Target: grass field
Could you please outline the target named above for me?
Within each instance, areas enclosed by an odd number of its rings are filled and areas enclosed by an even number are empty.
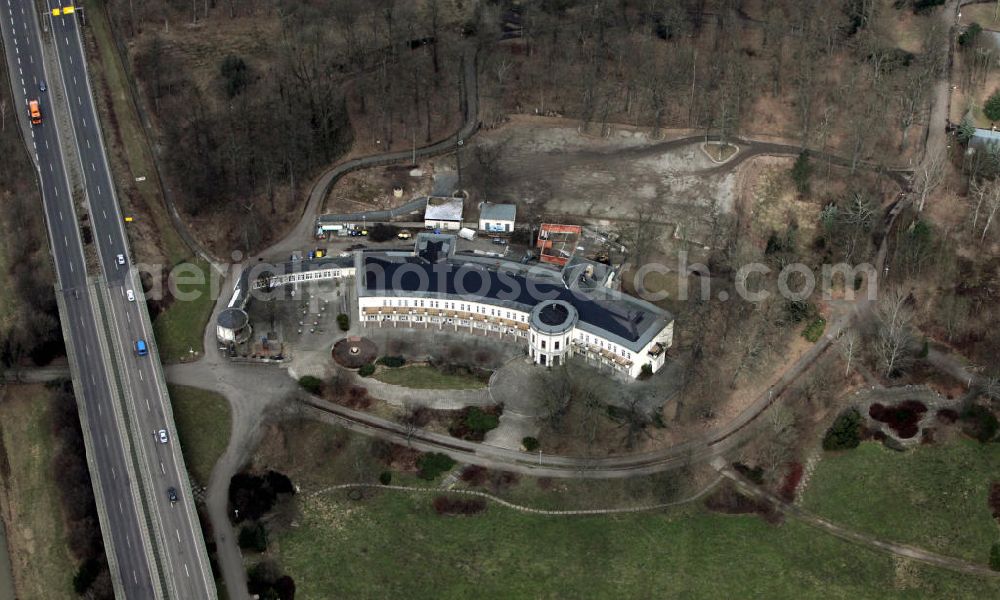
[[[826,456],[819,462],[803,498],[805,507],[840,524],[896,541],[914,544],[922,548],[986,564],[991,543],[1000,540],[1000,528],[990,514],[987,499],[990,482],[1000,478],[1000,444],[983,445],[966,439],[959,439],[945,444],[920,446],[903,453],[888,450],[875,443],[864,443],[855,450]]]
[[[2,463],[3,507],[12,564],[19,597],[24,600],[76,598],[71,585],[76,566],[69,552],[58,494],[56,474],[50,462],[55,448],[50,413],[51,393],[42,385],[20,385],[0,388],[0,427],[3,449]]]
[[[182,300],[176,299],[156,317],[153,327],[162,362],[177,362],[191,357],[191,350],[200,355],[203,351],[203,334],[214,305],[214,300],[210,292],[211,286],[208,273],[213,277],[217,276],[205,261],[198,260],[191,262],[206,275],[202,284],[186,284],[177,286],[179,292],[199,291],[198,297],[193,300]]]
[[[207,485],[212,468],[225,450],[229,440],[231,420],[229,404],[220,394],[199,388],[176,385],[169,385],[169,391],[176,425],[186,465],[193,478],[200,484]]]
[[[995,597],[1000,591],[1000,582],[966,577],[904,561],[849,544],[794,522],[774,527],[755,517],[714,515],[694,506],[664,513],[601,517],[545,517],[514,512],[491,504],[484,514],[468,517],[440,517],[431,509],[429,496],[383,492],[366,501],[353,501],[340,492],[301,500],[302,514],[298,526],[277,537],[281,566],[293,577],[302,598],[364,597],[453,598],[484,597],[557,598],[907,598],[918,597],[976,598]]]
[[[442,373],[433,367],[425,366],[411,366],[399,368],[385,368],[373,375],[374,378],[386,383],[421,389],[473,389],[486,387],[486,383],[471,375],[451,375]]]

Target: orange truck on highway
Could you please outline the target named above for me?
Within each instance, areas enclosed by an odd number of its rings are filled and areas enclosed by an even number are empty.
[[[36,98],[35,100],[29,100],[29,113],[32,125],[38,125],[42,123],[42,117],[39,102]]]

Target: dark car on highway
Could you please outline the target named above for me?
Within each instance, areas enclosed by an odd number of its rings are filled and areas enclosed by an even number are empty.
[[[172,503],[176,503],[178,499],[176,488],[170,487],[167,491],[168,500]]]

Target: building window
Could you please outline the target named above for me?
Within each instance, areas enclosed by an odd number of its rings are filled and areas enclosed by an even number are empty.
[[[560,347],[560,343],[558,340],[554,342],[554,350],[558,351]]]
[[[541,342],[541,347],[543,350],[546,349],[546,342],[547,341],[543,340]]]

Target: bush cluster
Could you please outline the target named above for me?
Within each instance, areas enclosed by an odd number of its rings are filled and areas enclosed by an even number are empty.
[[[825,329],[826,321],[821,317],[816,317],[803,331],[802,336],[808,341],[812,343],[819,341]]]
[[[299,385],[305,390],[311,394],[318,395],[322,392],[323,386],[322,380],[316,377],[307,375],[300,378],[299,381]]]
[[[452,458],[447,455],[440,453],[424,453],[416,460],[416,465],[419,469],[418,476],[428,481],[436,479],[439,475],[452,469],[456,463]]]
[[[239,523],[247,520],[254,521],[258,520],[272,508],[278,499],[279,495],[294,494],[295,490],[291,480],[283,474],[273,470],[261,475],[245,472],[238,473],[232,477],[229,488],[229,494],[230,514],[233,515],[234,522]]]
[[[832,451],[856,448],[860,444],[862,431],[861,416],[857,409],[852,407],[841,413],[827,431],[821,444],[825,450]]]
[[[377,363],[391,368],[398,368],[404,366],[406,362],[405,358],[401,356],[387,356],[380,357],[377,361]]]
[[[480,513],[486,510],[486,501],[481,498],[451,498],[443,495],[435,497],[433,504],[435,511],[440,515],[468,515]]]
[[[370,363],[366,363],[359,368],[358,374],[363,377],[368,377],[375,373],[375,365]]]
[[[267,534],[266,530],[260,522],[255,522],[244,526],[240,530],[238,540],[239,545],[241,549],[254,551],[260,553],[266,551],[267,547]]]
[[[349,317],[346,313],[339,313],[336,318],[338,325],[341,331],[348,331],[350,326]]]

